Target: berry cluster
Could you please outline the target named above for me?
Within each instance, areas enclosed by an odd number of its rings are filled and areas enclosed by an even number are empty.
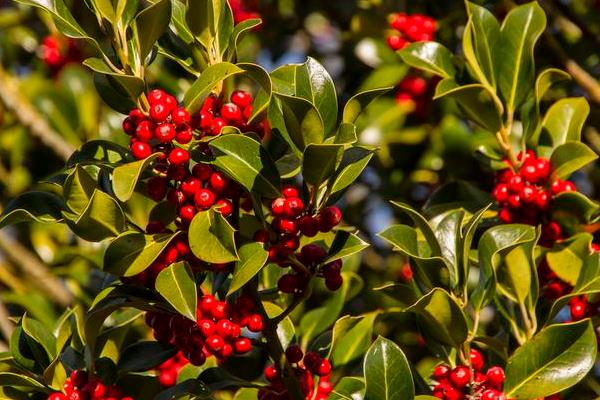
[[[409,106],[417,116],[422,117],[426,115],[428,105],[430,101],[430,96],[426,95],[428,94],[429,83],[423,77],[415,76],[407,76],[399,83],[398,90],[395,96],[396,102],[401,106]]]
[[[332,368],[330,361],[320,357],[316,352],[308,352],[304,355],[299,346],[293,345],[286,350],[286,356],[287,360],[290,364],[294,364],[293,369],[295,375],[300,383],[301,388],[306,400],[327,400],[329,395],[333,389],[333,385],[330,380],[330,376]],[[260,389],[258,395],[258,400],[289,400],[292,398],[286,390],[280,371],[273,366],[266,366],[264,373],[265,377],[269,383],[269,385]],[[313,375],[319,376],[319,380],[316,389]]]
[[[482,372],[484,367],[484,359],[479,351],[472,349],[470,353],[470,358],[473,376],[469,367],[465,365],[460,365],[452,369],[448,366],[444,364],[439,365],[434,369],[433,378],[437,383],[433,389],[433,396],[441,399],[450,400],[464,400],[474,398],[485,400],[506,400],[506,397],[502,390],[505,377],[503,368],[497,366],[489,367],[485,373]]]
[[[176,384],[177,378],[179,373],[182,368],[189,364],[189,360],[181,353],[183,352],[178,352],[176,355],[160,364],[157,368],[159,374],[158,379],[161,386],[166,388],[174,386]]]
[[[420,14],[395,13],[390,15],[388,19],[390,27],[396,31],[391,35],[387,37],[387,43],[389,47],[395,51],[404,48],[408,43],[423,41],[429,41],[433,40],[437,26],[436,20],[430,17]]]
[[[269,260],[284,268],[291,267],[294,271],[284,275],[279,279],[278,286],[283,293],[293,293],[304,290],[311,276],[315,274],[324,277],[326,286],[331,290],[337,290],[342,284],[341,268],[342,264],[340,260],[321,265],[327,254],[323,248],[315,244],[304,245],[298,254],[293,253],[300,248],[300,236],[313,237],[320,232],[329,232],[341,222],[342,215],[340,210],[334,206],[325,207],[318,213],[314,215],[307,210],[296,188],[288,186],[282,190],[283,196],[272,201],[271,206],[271,211],[273,218],[270,224],[273,235],[267,230],[257,230],[254,235],[254,240],[263,243],[268,246]],[[292,255],[300,264],[291,260]]]
[[[256,0],[249,1],[247,0],[228,0],[230,6],[232,10],[235,25],[238,24],[246,20],[251,19],[256,19],[261,18],[261,15],[255,10],[259,7]]]
[[[81,58],[80,50],[77,46],[75,41],[69,38],[62,36],[50,35],[45,37],[44,37],[39,48],[39,56],[44,63],[48,66],[53,73],[57,72],[67,64],[71,62],[79,62]]]
[[[239,296],[233,306],[225,301],[220,301],[211,295],[204,295],[199,298],[197,313],[197,322],[192,321],[180,315],[150,312],[146,314],[146,323],[153,329],[155,338],[160,342],[175,346],[190,363],[198,366],[204,364],[207,357],[214,355],[219,361],[223,361],[233,354],[244,354],[250,351],[252,347],[251,339],[243,336],[242,328],[247,328],[249,332],[258,333],[263,330],[263,320],[260,314],[256,314],[256,305],[250,297],[243,295]]]
[[[81,370],[74,370],[64,383],[63,392],[55,392],[50,394],[47,399],[52,400],[133,400],[131,397],[125,396],[119,388],[113,385],[107,387],[98,377],[89,377],[87,373]]]
[[[523,158],[522,154],[518,155],[519,160],[524,162],[517,172],[510,168],[498,171],[496,178],[497,182],[493,190],[492,195],[501,208],[499,214],[501,221],[505,223],[521,223],[535,225],[542,222],[542,236],[540,242],[544,245],[550,245],[561,238],[562,234],[560,225],[554,221],[549,220],[548,215],[553,197],[561,193],[576,190],[575,186],[572,182],[559,179],[551,179],[551,170],[549,160],[536,156],[532,150],[528,150]]]

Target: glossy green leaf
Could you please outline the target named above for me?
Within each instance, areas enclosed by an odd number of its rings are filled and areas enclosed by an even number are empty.
[[[107,272],[120,276],[133,276],[143,271],[151,265],[160,255],[169,244],[177,235],[177,233],[147,235],[139,232],[125,232],[110,243],[104,255],[103,269]]]
[[[283,348],[287,348],[292,342],[294,338],[295,334],[295,326],[289,316],[286,316],[282,321],[278,323],[276,331],[278,337],[281,344]],[[273,303],[269,302],[264,302],[263,306],[268,317],[271,318],[275,318],[280,315],[283,311],[279,306]]]
[[[552,86],[559,82],[570,80],[571,76],[567,73],[561,70],[554,68],[548,68],[541,71],[536,79],[535,88],[535,93],[536,101],[538,104],[541,102],[545,95]]]
[[[415,389],[410,367],[406,358],[400,347],[390,340],[380,336],[369,349],[365,355],[363,368],[365,376],[366,390],[364,400],[413,400]]]
[[[102,59],[96,58],[89,58],[84,60],[83,64],[95,72],[104,75],[111,86],[123,95],[126,95],[134,101],[143,92],[145,84],[141,78],[134,76],[116,72],[107,65]]]
[[[593,366],[597,350],[596,339],[593,327],[588,319],[576,323],[552,325],[544,329],[522,346],[518,348],[508,361],[506,368],[506,380],[504,386],[504,391],[507,397],[513,397],[521,399],[528,399],[539,398],[560,392],[574,385],[584,378]]]
[[[261,19],[251,18],[240,22],[236,24],[230,37],[230,42],[229,47],[237,52],[239,44],[245,35],[262,24]]]
[[[436,42],[415,42],[404,47],[399,53],[405,63],[415,68],[423,70],[445,78],[452,78],[455,73],[455,69],[453,65],[452,54],[446,47]]]
[[[156,153],[144,159],[122,165],[114,169],[113,174],[113,188],[115,195],[120,201],[125,202],[129,200],[133,194],[136,186],[141,175],[148,166],[162,154],[160,153]]]
[[[283,117],[284,125],[290,138],[298,149],[303,150],[310,144],[318,144],[323,143],[325,136],[325,130],[324,123],[318,111],[315,106],[305,99],[278,93],[274,93],[276,97],[280,100]]]
[[[560,145],[570,141],[577,142],[581,140],[581,132],[590,110],[589,105],[586,99],[582,97],[580,98],[567,98],[561,99],[554,103],[548,110],[542,122],[542,132],[539,140],[540,144],[555,148]]]
[[[218,137],[210,142],[209,144],[215,158],[214,163],[218,168],[224,171],[232,178],[243,186],[249,191],[258,193],[271,198],[279,196],[280,190],[280,181],[275,164],[265,148],[257,141],[247,136],[238,134],[226,134]]]
[[[110,237],[114,237],[125,231],[126,225],[125,215],[116,201],[109,195],[97,189],[95,189],[87,206],[79,216],[63,212],[63,215],[71,229],[79,236],[85,240],[92,241],[100,241]]]
[[[392,201],[391,203],[409,216],[412,220],[418,229],[421,231],[430,247],[431,247],[432,255],[435,256],[441,255],[441,249],[439,245],[438,241],[428,221],[419,213],[415,210],[409,205],[404,203]]]
[[[580,273],[586,257],[588,256],[593,237],[588,233],[580,233],[569,238],[556,245],[546,253],[546,260],[551,270],[563,281],[574,287],[578,281]]]
[[[596,221],[600,210],[600,204],[597,202],[590,199],[580,192],[563,192],[553,198],[552,205],[552,213],[553,219],[560,221],[564,221],[570,224],[576,223],[587,224]]]
[[[500,37],[500,25],[492,13],[485,8],[470,2],[466,2],[467,11],[469,16],[469,20],[463,33],[463,52],[466,59],[479,82],[494,88],[496,87],[494,52]]]
[[[63,197],[65,200],[68,208],[73,212],[78,214],[84,211],[93,193],[97,186],[96,180],[83,168],[77,165],[74,170],[66,179],[63,185]]]
[[[110,23],[113,24],[116,18],[115,10],[111,0],[91,0],[91,4],[94,6],[95,12],[99,14],[104,18]]]
[[[363,378],[347,376],[342,378],[341,378],[330,395],[329,396],[329,400],[364,400],[365,383]]]
[[[39,391],[47,393],[52,392],[46,386],[34,379],[23,374],[19,374],[11,372],[0,372],[0,387],[19,387],[32,389],[34,391]]]
[[[335,233],[334,239],[330,247],[328,255],[325,262],[332,262],[332,261],[344,258],[361,251],[370,245],[355,233],[340,230]]]
[[[328,329],[336,320],[343,308],[344,304],[348,299],[352,286],[362,286],[362,280],[355,274],[342,271],[343,281],[342,287],[333,293],[328,298],[320,307],[311,310],[305,313],[300,320],[299,329],[301,333],[302,343],[304,347],[313,339],[318,335]]]
[[[494,133],[498,131],[501,123],[501,119],[498,108],[494,103],[492,94],[488,88],[481,84],[472,84],[460,86],[452,79],[443,79],[436,87],[435,99],[446,97],[450,98],[456,101],[460,108],[468,118],[485,129]]]
[[[392,89],[392,87],[383,87],[381,88],[373,89],[361,92],[358,93],[350,98],[344,107],[343,112],[342,122],[347,123],[354,123],[363,110],[374,100],[378,97]]]
[[[331,77],[325,69],[319,62],[309,56],[304,64],[296,66],[295,71],[295,78],[296,96],[304,98],[314,105],[321,117],[326,135],[333,130],[337,122],[338,104],[335,86]]]
[[[244,73],[243,69],[233,64],[226,62],[221,62],[223,63],[214,64],[206,68],[199,77],[186,92],[183,99],[183,102],[190,113],[194,113],[198,111],[206,98],[218,83],[233,75]]]
[[[442,255],[449,267],[451,283],[454,287],[458,284],[460,273],[460,269],[459,254],[461,250],[462,235],[461,234],[462,227],[465,216],[465,211],[461,209],[454,209],[441,214],[433,218],[430,223],[441,249]]]
[[[110,81],[107,74],[95,73],[93,75],[95,88],[102,100],[113,109],[123,114],[128,114],[129,111],[137,106],[135,101],[128,95],[119,90],[115,89],[114,85],[114,81]]]
[[[158,0],[140,12],[135,19],[135,24],[137,28],[137,40],[139,44],[140,57],[142,61],[147,57],[158,38],[165,32],[171,19],[171,0]]]
[[[122,372],[143,372],[155,368],[163,362],[174,356],[177,351],[173,346],[164,345],[156,341],[142,341],[133,344],[124,349],[119,359],[117,367]]]
[[[366,167],[374,154],[373,150],[359,146],[354,146],[346,150],[345,150],[338,168],[335,173],[335,177],[331,182],[331,193],[334,194],[346,188],[356,181],[360,176],[362,172]]]
[[[341,161],[343,153],[343,145],[335,144],[309,144],[304,151],[303,157],[302,172],[305,183],[316,190],[331,177]]]
[[[258,242],[251,242],[240,247],[239,252],[239,260],[235,262],[235,267],[228,292],[228,296],[240,289],[254,277],[260,271],[267,261],[268,253],[264,248],[263,244]]]
[[[45,223],[54,223],[59,221],[63,218],[61,212],[65,209],[65,205],[62,199],[56,195],[52,193],[37,191],[31,191],[20,195],[9,202],[4,210],[0,219],[0,229],[6,226],[23,222],[35,221]]]
[[[370,346],[373,333],[373,325],[379,312],[373,312],[361,316],[355,317],[346,316],[338,320],[333,327],[332,346],[330,356],[333,365],[340,366],[345,365],[360,358]]]
[[[552,175],[557,178],[566,179],[574,172],[585,166],[598,158],[595,152],[582,142],[567,142],[555,148],[550,158],[550,162],[552,170]]]
[[[79,149],[74,152],[66,163],[67,168],[75,167],[78,164],[82,165],[91,164],[99,164],[114,165],[122,162],[127,158],[128,149],[117,144],[106,140],[90,140],[82,145]]]
[[[197,295],[197,289],[196,284],[192,270],[186,262],[177,262],[162,270],[157,276],[155,285],[157,292],[161,294],[180,314],[192,320],[196,321]]]
[[[56,356],[56,339],[48,329],[39,321],[30,318],[25,314],[22,319],[21,324],[23,331],[30,337],[42,346],[46,353],[49,360],[53,360]]]
[[[234,239],[235,230],[221,214],[213,209],[199,212],[192,221],[189,228],[189,235],[190,247],[195,256],[206,262],[213,263],[224,263],[238,261],[238,257]]]
[[[535,72],[533,56],[535,44],[546,27],[546,16],[540,5],[536,2],[531,2],[512,9],[505,18],[501,27],[500,41],[497,47],[495,62],[498,64],[497,75],[498,86],[505,101],[508,112],[512,112],[520,106],[533,86]]]
[[[405,310],[417,313],[422,317],[427,325],[430,329],[428,331],[434,339],[444,344],[457,347],[461,345],[466,339],[468,334],[468,328],[466,318],[461,308],[453,298],[444,290],[440,288],[436,288],[419,299],[415,304]]]

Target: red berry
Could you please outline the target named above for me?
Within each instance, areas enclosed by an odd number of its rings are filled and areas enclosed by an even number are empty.
[[[508,200],[509,194],[509,186],[506,184],[497,184],[492,193],[492,195],[497,202],[500,203],[504,203]]]
[[[203,319],[198,322],[198,326],[200,330],[200,331],[204,337],[208,337],[214,334],[216,329],[214,322],[208,319]]]
[[[331,291],[335,291],[339,289],[342,286],[343,282],[343,277],[339,273],[336,275],[326,276],[325,279],[325,284],[327,288]]]
[[[285,274],[279,278],[277,285],[279,290],[284,293],[290,294],[295,292],[299,285],[299,280],[297,274]]]
[[[529,185],[525,185],[522,190],[520,194],[520,197],[524,203],[534,203],[536,200],[537,193],[537,189],[533,186]]]
[[[153,139],[155,126],[151,121],[145,120],[139,123],[135,131],[135,135],[138,140],[146,143]]]
[[[390,48],[395,51],[398,50],[402,49],[407,43],[407,41],[400,35],[392,35],[386,38],[387,42],[387,43]]]
[[[486,374],[486,382],[487,382],[496,389],[500,389],[505,379],[505,374],[503,368],[498,366],[494,366],[489,368]]]
[[[214,353],[215,352],[220,352],[225,344],[225,343],[222,337],[217,335],[210,335],[206,340],[206,344],[209,349]]]
[[[188,205],[184,205],[179,209],[178,214],[182,221],[187,224],[191,223],[191,222],[194,217],[196,213],[196,210],[194,206]]]
[[[229,185],[229,182],[227,178],[222,174],[218,172],[215,172],[211,174],[209,183],[211,188],[217,193],[222,193],[226,191]]]
[[[149,144],[142,142],[138,141],[131,144],[131,151],[134,158],[139,159],[144,159],[150,156],[152,151],[151,152],[151,148]]]
[[[318,222],[313,216],[307,215],[302,217],[298,221],[298,227],[302,234],[308,237],[315,237],[319,230]]]
[[[232,323],[230,320],[226,319],[222,319],[217,322],[216,326],[216,330],[217,334],[224,338],[230,337],[230,336],[232,332]]]
[[[318,245],[314,244],[308,244],[302,248],[300,256],[303,262],[307,264],[319,263],[325,258],[327,254],[325,250]]]
[[[314,367],[315,371],[314,369],[315,374],[316,374],[322,377],[322,376],[326,376],[330,374],[332,369],[331,365],[328,359],[322,359],[320,363]]]
[[[520,208],[521,206],[521,198],[519,195],[513,194],[514,195],[510,195],[508,199],[508,204],[511,208],[516,209]]]
[[[272,382],[279,378],[279,374],[278,372],[274,366],[267,366],[264,371],[265,378],[270,382]]]
[[[294,220],[282,218],[281,219],[280,218],[276,227],[278,231],[284,234],[289,235],[296,235],[298,232],[298,227],[296,221]]]
[[[391,16],[390,26],[394,29],[395,29],[401,32],[405,30],[407,26],[408,22],[407,14],[403,13],[396,13]]]
[[[163,143],[169,143],[176,137],[176,132],[175,128],[172,124],[168,123],[164,123],[159,125],[154,131],[155,136],[157,140]]]
[[[334,206],[330,206],[323,209],[320,213],[322,220],[327,226],[332,227],[336,226],[341,222],[342,216],[341,212],[338,208]]]
[[[535,162],[535,166],[537,170],[538,174],[538,182],[545,182],[548,178],[550,174],[550,164],[548,160],[543,158],[538,158]]]
[[[240,121],[242,117],[242,113],[240,107],[233,103],[227,103],[222,106],[220,110],[221,117],[229,121]]]
[[[292,251],[294,251],[298,249],[300,243],[298,238],[296,237],[290,237],[286,238],[284,237],[280,243],[281,246],[286,249]]]
[[[301,361],[304,355],[303,352],[299,346],[295,345],[292,345],[287,348],[285,352],[288,362],[293,363],[297,363]]]
[[[471,375],[468,367],[464,366],[459,366],[455,368],[450,372],[449,378],[453,385],[457,388],[461,388],[465,386],[469,383]]]
[[[511,192],[516,194],[520,193],[524,185],[522,177],[518,175],[515,175],[510,178],[509,183],[509,188]]]
[[[185,126],[187,127],[179,128],[178,127],[177,132],[175,138],[176,141],[181,144],[186,144],[190,142],[193,138],[192,128]]]
[[[194,202],[198,208],[203,209],[207,209],[211,207],[215,202],[215,196],[213,192],[207,189],[199,189],[194,196]]]
[[[569,181],[564,181],[563,186],[563,191],[568,192],[572,192],[577,190],[575,185],[573,182]]]
[[[202,188],[202,186],[201,182],[197,178],[189,177],[182,183],[181,182],[180,189],[185,196],[189,198],[193,198],[196,193]]]
[[[299,193],[297,189],[295,187],[291,186],[286,186],[282,189],[282,193],[285,198],[297,198],[299,197]]]
[[[304,209],[304,204],[300,198],[294,197],[290,197],[285,200],[284,205],[284,210],[285,214],[289,217],[296,217],[300,215]]]
[[[263,320],[260,314],[255,314],[251,315],[248,321],[248,329],[253,332],[258,332],[262,331],[263,327]]]
[[[470,360],[472,368],[476,371],[478,371],[482,369],[484,365],[484,360],[482,355],[479,351],[475,349],[471,349],[470,352]]]
[[[272,202],[271,206],[271,210],[274,216],[281,216],[285,215],[285,213],[286,199],[282,198],[277,198]]]
[[[234,343],[233,347],[235,352],[239,354],[243,354],[248,352],[251,350],[252,346],[250,339],[246,338],[239,338],[234,341]]]
[[[450,369],[447,365],[441,364],[440,364],[435,367],[433,374],[434,378],[438,381],[443,380],[441,379],[447,378]]]
[[[256,231],[254,234],[253,240],[257,242],[264,243],[265,243],[269,242],[270,238],[269,232],[261,229],[261,230]]]
[[[214,318],[219,320],[229,318],[230,312],[231,312],[230,307],[228,303],[223,301],[217,301],[214,305],[211,311]]]
[[[530,183],[536,183],[538,180],[538,175],[539,177],[538,171],[536,167],[533,163],[528,162],[523,165],[523,166],[520,171],[520,174],[522,178],[526,181]]]
[[[155,176],[148,180],[147,186],[148,194],[153,200],[158,202],[162,200],[165,196],[167,192],[167,183],[166,179],[161,177]]]
[[[160,89],[152,89],[147,95],[148,102],[152,105],[160,102],[164,102],[167,95],[167,93]]]
[[[185,108],[181,107],[179,107],[171,112],[171,118],[172,122],[176,125],[189,125],[191,120],[191,118],[189,114]]]
[[[134,121],[129,117],[127,117],[123,120],[122,124],[122,128],[127,135],[133,136],[136,132],[136,125]]]
[[[210,166],[206,164],[199,163],[193,166],[192,173],[195,177],[201,181],[206,181],[209,179],[213,172],[213,170]]]
[[[156,122],[162,122],[166,120],[169,115],[170,111],[167,106],[165,102],[157,102],[157,103],[150,106],[149,114],[152,120]]]
[[[159,378],[159,383],[164,387],[170,387],[175,385],[177,377],[177,375],[174,371],[170,370],[165,370],[160,373]]]
[[[233,206],[231,202],[229,200],[225,199],[221,199],[216,202],[217,209],[224,217],[228,217],[232,214],[233,210]]]
[[[168,159],[171,164],[176,165],[184,165],[188,163],[189,161],[189,154],[186,150],[179,148],[174,148],[169,154]]]
[[[575,321],[581,320],[582,319],[586,317],[587,307],[587,303],[577,298],[575,298],[571,300],[570,305],[570,310],[571,318]]]
[[[219,135],[220,134],[223,127],[227,125],[226,121],[222,118],[213,118],[210,124],[209,131],[210,135],[215,136]]]
[[[232,103],[242,108],[244,108],[248,106],[252,103],[252,97],[248,92],[240,90],[239,90],[232,92],[231,99]]]

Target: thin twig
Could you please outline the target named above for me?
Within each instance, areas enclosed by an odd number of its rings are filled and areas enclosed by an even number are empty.
[[[14,328],[14,326],[9,319],[10,315],[4,303],[0,299],[0,331],[3,335],[6,340],[10,339],[12,333]]]
[[[72,299],[72,295],[62,284],[59,279],[52,275],[44,264],[24,246],[17,241],[10,238],[6,232],[0,231],[0,249],[8,258],[21,267],[24,272],[30,275],[32,281],[39,287],[49,293],[56,302],[63,306],[69,305]]]
[[[5,69],[0,64],[0,99],[11,112],[16,116],[20,123],[29,129],[31,134],[38,138],[43,143],[50,148],[65,161],[69,158],[74,151],[74,147],[55,131],[29,101],[20,94],[19,89],[13,79]]]

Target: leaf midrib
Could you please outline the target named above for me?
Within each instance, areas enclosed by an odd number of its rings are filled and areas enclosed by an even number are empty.
[[[507,106],[510,110],[514,110],[514,103],[516,95],[516,91],[518,78],[521,70],[522,64],[522,55],[527,34],[530,33],[529,30],[533,16],[534,11],[532,8],[528,15],[528,18],[525,27],[521,36],[521,41],[518,47],[517,60],[520,61],[516,64],[515,71],[512,81],[511,88],[511,92]]]

